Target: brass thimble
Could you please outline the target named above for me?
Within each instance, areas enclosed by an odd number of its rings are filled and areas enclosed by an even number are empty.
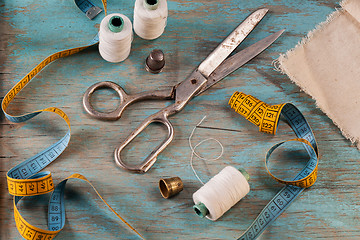
[[[183,185],[182,180],[178,177],[171,177],[173,178],[169,178],[163,179],[163,178],[159,180],[159,187],[161,195],[166,199],[175,195],[183,190]]]

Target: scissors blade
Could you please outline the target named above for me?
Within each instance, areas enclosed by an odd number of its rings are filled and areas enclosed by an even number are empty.
[[[247,18],[220,44],[218,46],[199,66],[198,69],[205,77],[208,77],[231,53],[246,37],[255,27],[258,24],[268,11],[268,9],[264,8],[258,10],[253,13]]]
[[[240,67],[255,57],[271,45],[285,30],[285,28],[265,38],[246,48],[225,60],[218,68],[214,70],[208,78],[208,80],[206,84],[203,88],[196,96],[207,90],[209,88]]]

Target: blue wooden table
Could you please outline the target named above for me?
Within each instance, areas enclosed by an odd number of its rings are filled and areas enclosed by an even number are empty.
[[[311,30],[338,6],[338,1],[292,0],[283,1],[269,0],[256,1],[244,0],[211,1],[199,0],[168,1],[169,15],[165,32],[160,38],[153,41],[144,40],[135,35],[130,56],[126,61],[116,64],[108,63],[101,58],[96,47],[56,61],[45,68],[15,99],[9,107],[10,114],[21,114],[52,106],[60,107],[70,118],[72,129],[70,144],[63,154],[45,170],[52,171],[55,184],[75,172],[85,175],[96,187],[109,204],[147,239],[236,239],[248,227],[268,202],[283,187],[267,174],[264,164],[264,157],[267,150],[277,142],[295,137],[290,128],[281,121],[276,137],[260,133],[256,127],[231,110],[227,103],[232,93],[238,90],[254,96],[269,104],[294,103],[306,117],[317,138],[320,154],[319,172],[316,184],[303,192],[281,216],[262,234],[261,239],[360,239],[359,170],[359,151],[341,135],[340,130],[316,106],[314,101],[283,75],[275,71],[272,62],[281,54],[292,48]],[[171,86],[181,81],[251,12],[262,7],[270,8],[269,13],[241,46],[243,48],[285,27],[287,31],[267,50],[208,91],[192,100],[184,110],[170,119],[175,128],[175,138],[147,174],[135,174],[116,167],[113,158],[114,149],[145,116],[170,103],[160,102],[140,103],[131,106],[119,121],[105,122],[91,118],[82,108],[82,95],[89,86],[99,81],[108,80],[118,83],[129,93]],[[48,55],[60,50],[87,44],[97,32],[103,14],[91,21],[70,1],[5,0],[0,5],[1,32],[0,43],[0,93],[1,99],[11,87]],[[2,112],[0,145],[1,187],[1,239],[20,239],[13,216],[12,197],[7,193],[6,173],[9,169],[53,144],[66,133],[67,127],[64,121],[55,114],[45,113],[25,123],[15,124],[6,120]],[[206,138],[213,137],[221,141],[225,149],[222,157],[213,163],[194,158],[194,166],[203,180],[207,181],[227,165],[245,168],[251,176],[249,194],[216,222],[199,218],[192,210],[192,194],[202,186],[194,176],[189,163],[191,152],[187,141],[191,131],[206,114],[206,119],[196,131],[193,140],[193,145]],[[89,186],[80,181],[70,181],[66,190],[66,226],[56,239],[137,239],[136,235],[107,209]],[[128,162],[139,162],[166,134],[161,126],[154,125],[124,153]],[[20,202],[19,210],[30,223],[46,229],[46,220],[48,195],[28,198]],[[178,176],[183,180],[184,189],[179,195],[167,200],[160,195],[157,184],[160,178]],[[154,75],[145,71],[144,62],[151,49],[160,48],[165,52],[166,65],[162,73]],[[114,109],[119,100],[114,92],[103,90],[95,93],[95,107],[104,111]],[[133,1],[108,1],[108,13],[122,13],[133,19]],[[210,141],[197,150],[209,159],[219,154],[219,146]]]

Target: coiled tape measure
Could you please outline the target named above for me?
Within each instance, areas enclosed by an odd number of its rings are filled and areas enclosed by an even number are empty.
[[[275,134],[279,121],[280,115],[283,115],[295,133],[297,138],[281,142],[273,146],[266,155],[265,164],[267,170],[271,177],[282,184],[286,184],[264,208],[248,229],[239,237],[239,240],[249,240],[256,239],[264,231],[266,227],[278,217],[303,190],[311,186],[315,183],[317,177],[318,161],[318,151],[315,137],[310,127],[305,118],[302,114],[293,104],[287,103],[272,106],[265,103],[250,95],[247,95],[241,92],[235,92],[229,100],[229,105],[238,113],[254,124],[258,126],[260,131],[266,133]],[[310,158],[304,168],[290,181],[282,180],[271,173],[268,168],[270,156],[273,151],[284,143],[290,141],[297,141],[302,143]]]
[[[65,224],[65,214],[64,191],[67,181],[71,179],[79,179],[84,181],[91,185],[97,194],[113,213],[135,232],[139,237],[143,238],[137,231],[118,214],[113,210],[109,204],[105,201],[86,177],[80,174],[73,174],[61,182],[55,188],[52,178],[51,173],[47,171],[39,172],[55,160],[65,149],[70,141],[71,129],[69,118],[61,109],[54,107],[47,108],[19,116],[12,116],[7,113],[6,110],[10,103],[21,90],[45,67],[52,62],[60,58],[72,55],[98,43],[98,37],[96,36],[89,45],[65,50],[53,54],[47,57],[14,86],[5,96],[2,102],[2,109],[7,119],[15,123],[25,122],[43,112],[54,112],[64,119],[68,126],[69,130],[64,137],[54,144],[43,151],[21,163],[8,171],[7,176],[8,190],[10,194],[14,196],[13,205],[14,203],[14,215],[17,228],[22,237],[28,240],[48,240],[52,239],[61,231]],[[48,230],[41,229],[34,226],[29,223],[22,217],[17,208],[17,203],[24,197],[44,194],[52,192],[48,208]],[[76,5],[91,19],[92,19],[103,10],[86,0],[75,0]],[[106,16],[106,0],[102,0],[104,10]]]

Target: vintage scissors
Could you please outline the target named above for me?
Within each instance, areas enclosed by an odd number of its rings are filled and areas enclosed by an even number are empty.
[[[148,91],[132,95],[127,94],[120,86],[113,82],[107,81],[97,83],[88,88],[83,97],[83,105],[86,111],[93,117],[104,120],[116,120],[120,118],[125,108],[134,102],[151,99],[171,99],[176,102],[149,116],[133,131],[115,151],[115,161],[118,166],[131,171],[141,172],[146,173],[155,162],[157,157],[169,144],[173,140],[174,134],[174,129],[168,118],[172,115],[182,110],[191,99],[200,94],[215,84],[260,53],[273,43],[284,31],[284,29],[267,37],[239,52],[231,57],[226,59],[230,54],[245,38],[267,13],[268,9],[259,9],[253,13],[240,24],[187,78],[170,89],[166,90]],[[123,162],[120,155],[121,151],[139,134],[150,124],[154,122],[158,122],[164,124],[167,128],[168,134],[164,141],[146,157],[142,163],[135,165],[129,165]],[[98,112],[92,106],[90,102],[90,98],[93,92],[101,88],[110,88],[114,90],[119,94],[120,100],[120,104],[117,109],[109,113]]]

